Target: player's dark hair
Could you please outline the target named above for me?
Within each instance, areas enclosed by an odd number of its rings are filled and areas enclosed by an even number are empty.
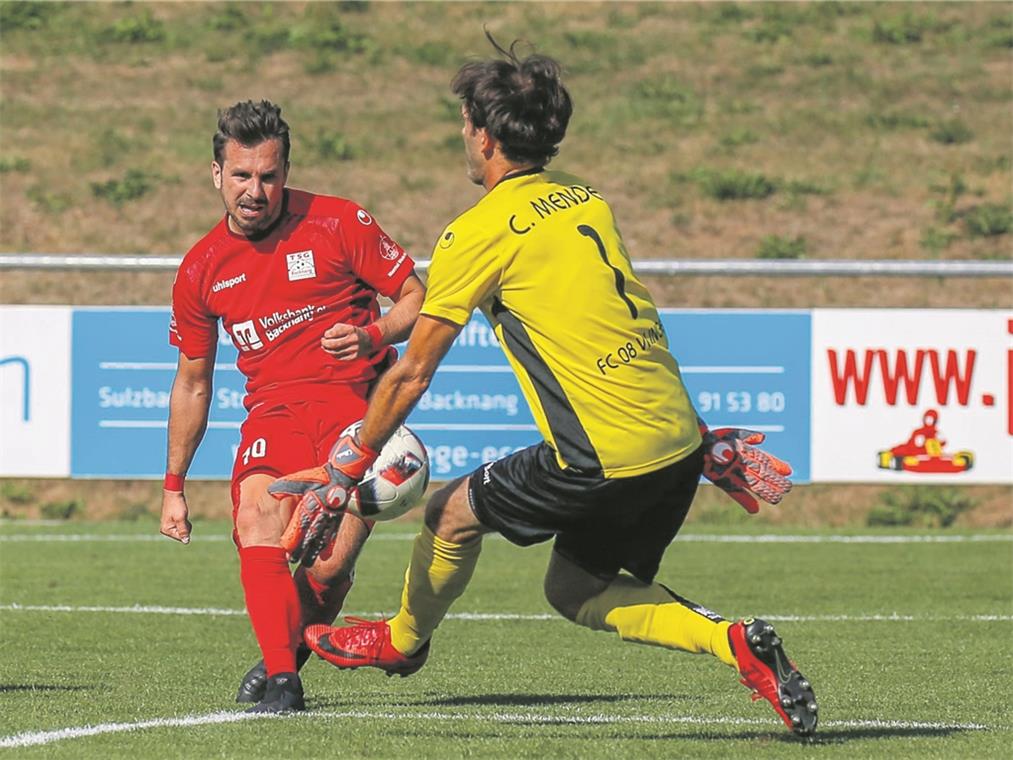
[[[572,103],[569,93],[561,81],[562,67],[550,57],[534,54],[520,58],[515,51],[519,41],[514,41],[507,51],[486,31],[487,38],[502,58],[469,62],[460,68],[452,81],[451,89],[461,100],[472,124],[478,128],[484,128],[499,142],[504,156],[513,162],[545,164],[558,153],[558,145],[564,138],[572,110]]]
[[[264,99],[258,103],[249,100],[237,103],[218,113],[218,129],[213,139],[213,147],[214,159],[219,165],[223,164],[225,143],[231,138],[244,146],[255,146],[266,140],[277,139],[282,143],[284,162],[288,164],[290,148],[289,126],[281,116],[281,108]]]

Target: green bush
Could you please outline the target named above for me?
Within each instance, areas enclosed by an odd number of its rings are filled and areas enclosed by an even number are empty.
[[[105,30],[105,38],[114,42],[133,44],[152,43],[164,40],[166,36],[164,24],[152,16],[150,12],[146,11],[138,16],[127,16],[118,20],[110,27]]]
[[[833,65],[835,59],[830,53],[823,51],[815,51],[805,55],[802,60],[806,65],[817,68]]]
[[[127,137],[121,132],[112,127],[106,127],[94,139],[94,155],[101,167],[109,167],[119,162],[122,157],[130,150],[131,144]]]
[[[322,131],[317,134],[313,144],[314,151],[319,158],[328,161],[351,161],[357,156],[355,151],[345,136],[338,132]]]
[[[818,183],[806,180],[787,180],[782,187],[783,191],[791,195],[827,195],[832,192],[828,186]]]
[[[29,171],[31,168],[31,163],[26,159],[18,157],[4,157],[0,159],[0,174],[15,172],[22,173]]]
[[[751,130],[747,127],[741,127],[730,130],[719,138],[719,144],[726,149],[732,149],[742,145],[751,144],[758,142],[760,138]]]
[[[957,239],[958,235],[947,230],[934,227],[929,227],[924,230],[919,242],[921,246],[935,256],[950,246],[953,241]]]
[[[756,255],[761,259],[797,259],[804,258],[806,254],[806,242],[804,237],[787,238],[776,235],[769,235],[762,239]]]
[[[292,47],[335,52],[349,52],[358,53],[363,52],[368,48],[369,42],[368,38],[364,35],[352,32],[345,27],[338,18],[316,19],[311,16],[303,23],[292,27],[289,33],[289,41]]]
[[[964,218],[964,224],[968,234],[973,237],[989,237],[1009,233],[1013,225],[1013,212],[1008,204],[983,204],[968,211]]]
[[[72,499],[64,501],[47,502],[40,507],[40,513],[43,518],[53,520],[68,520],[84,511],[84,504],[82,500],[78,499]]]
[[[0,3],[0,31],[9,32],[17,29],[36,30],[44,28],[53,14],[61,9],[62,5],[57,3],[29,2],[11,2],[6,1]]]
[[[703,193],[707,196],[721,201],[766,198],[775,193],[777,188],[776,182],[761,174],[741,171],[736,169],[722,170],[701,169],[694,172],[694,178]]]
[[[38,209],[46,213],[53,214],[60,214],[70,208],[73,202],[71,197],[66,193],[58,192],[54,192],[40,186],[35,186],[30,188],[26,192],[26,197],[35,204]]]
[[[975,502],[955,489],[935,486],[910,486],[897,488],[883,493],[880,504],[874,507],[867,516],[867,525],[875,526],[949,527],[961,513],[971,509],[975,506]]]
[[[152,190],[155,182],[159,178],[157,174],[150,173],[137,169],[129,169],[123,179],[113,179],[103,182],[95,182],[91,183],[92,192],[95,197],[104,199],[117,206],[121,206],[128,202],[141,198]]]
[[[957,173],[952,173],[949,177],[948,182],[944,184],[932,184],[929,189],[937,197],[933,202],[937,221],[946,224],[952,223],[957,218],[956,206],[957,200],[968,191],[968,187],[962,176]]]
[[[958,119],[939,121],[930,132],[930,137],[937,142],[948,145],[953,144],[961,144],[969,142],[973,139],[973,133],[965,123]]]
[[[923,39],[926,23],[922,20],[907,12],[902,15],[873,23],[872,38],[874,42],[887,44],[900,45],[919,43]]]
[[[212,15],[207,22],[208,27],[217,31],[234,31],[245,27],[249,25],[249,21],[242,8],[239,4],[232,3],[227,5],[218,12]]]
[[[888,112],[874,112],[867,115],[866,120],[867,125],[874,129],[885,130],[914,129],[927,128],[931,123],[927,118],[914,114],[896,111]]]
[[[458,54],[448,45],[434,41],[426,41],[420,45],[408,48],[407,57],[412,61],[430,66],[447,67],[458,61]]]
[[[679,125],[685,126],[698,123],[703,115],[703,101],[692,89],[673,77],[663,76],[641,80],[632,87],[629,94],[629,116],[634,118],[643,117],[651,117],[662,118]]]
[[[29,486],[23,483],[14,481],[4,481],[0,486],[0,495],[3,499],[12,503],[21,505],[31,503],[34,499],[34,495]]]

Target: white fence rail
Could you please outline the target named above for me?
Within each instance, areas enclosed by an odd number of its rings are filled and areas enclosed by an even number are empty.
[[[637,273],[645,275],[743,276],[798,277],[847,276],[899,277],[960,277],[964,278],[1013,277],[1013,260],[999,261],[969,260],[947,261],[905,260],[757,260],[735,259],[699,260],[666,259],[662,260],[638,260],[633,263]],[[181,256],[73,254],[0,254],[0,270],[93,270],[174,271],[180,263]],[[425,271],[430,261],[422,260],[415,263],[418,270]]]

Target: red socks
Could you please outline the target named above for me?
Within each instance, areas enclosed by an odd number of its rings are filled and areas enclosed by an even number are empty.
[[[289,672],[296,672],[295,651],[301,640],[301,617],[299,597],[289,567],[285,551],[281,547],[262,546],[240,547],[241,581],[244,590],[247,609],[255,635],[262,652],[268,676]]]

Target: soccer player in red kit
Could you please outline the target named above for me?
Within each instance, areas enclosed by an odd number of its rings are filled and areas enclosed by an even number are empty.
[[[309,654],[302,641],[302,628],[311,623],[334,621],[351,584],[354,562],[372,527],[357,519],[344,520],[334,542],[311,569],[300,568],[293,578],[280,539],[291,514],[266,489],[277,476],[319,465],[346,426],[364,416],[371,385],[397,355],[391,345],[408,337],[425,293],[412,261],[367,212],[352,201],[288,188],[290,132],[276,104],[246,101],[221,112],[213,144],[212,180],[225,206],[225,217],[184,256],[173,286],[169,339],[181,352],[170,399],[167,468],[162,504],[161,533],[185,544],[192,535],[182,481],[205,431],[210,404],[219,321],[239,351],[237,367],[247,378],[245,405],[247,412],[232,476],[233,536],[239,552],[246,606],[264,659],[245,676],[237,700],[257,703],[249,711],[278,712],[303,709],[303,690],[297,671]],[[378,294],[395,303],[382,317]]]

